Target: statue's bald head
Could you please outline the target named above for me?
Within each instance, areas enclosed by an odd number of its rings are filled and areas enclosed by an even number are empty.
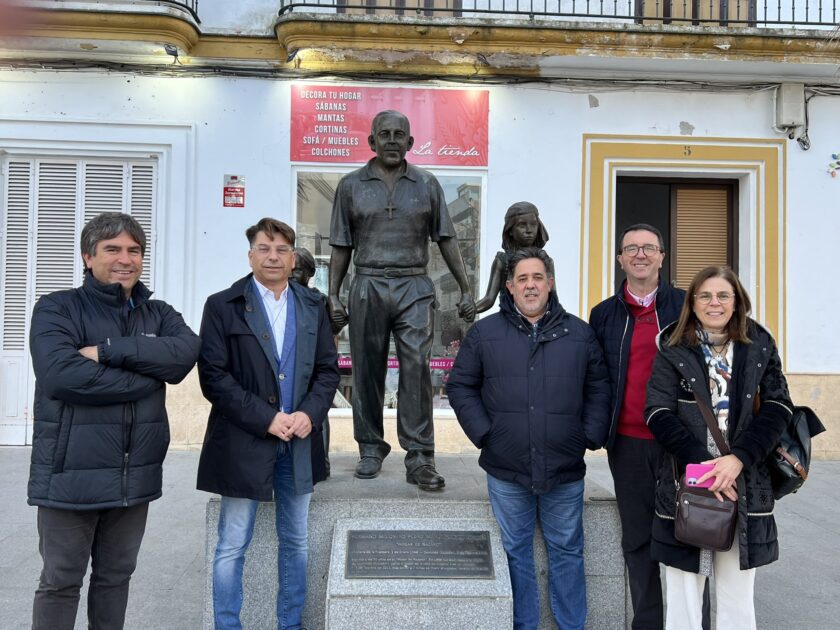
[[[376,153],[375,164],[380,168],[390,171],[401,167],[406,154],[412,147],[414,140],[410,133],[410,126],[407,117],[400,112],[393,110],[386,110],[377,114],[373,119],[371,127],[371,133],[368,139],[370,149]]]
[[[385,120],[392,118],[401,121],[401,127],[405,130],[406,134],[410,135],[410,123],[407,117],[402,113],[396,110],[384,110],[375,115],[371,124],[371,134],[375,135]]]

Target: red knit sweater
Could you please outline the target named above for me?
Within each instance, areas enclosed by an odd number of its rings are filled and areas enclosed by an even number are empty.
[[[643,414],[645,406],[647,382],[652,371],[653,362],[657,351],[655,340],[659,330],[655,307],[655,300],[647,307],[641,306],[625,285],[625,300],[630,314],[635,320],[630,346],[623,400],[621,404],[617,433],[624,436],[646,439],[654,439],[646,424]]]

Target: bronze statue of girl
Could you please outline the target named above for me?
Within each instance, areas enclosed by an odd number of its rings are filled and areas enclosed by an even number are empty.
[[[526,247],[544,247],[549,238],[546,228],[539,218],[539,212],[536,206],[529,202],[523,201],[512,204],[506,211],[502,237],[502,246],[503,250],[498,252],[492,265],[486,295],[476,302],[476,313],[481,313],[491,308],[495,302],[500,290],[507,278],[507,271],[509,258],[516,250]]]

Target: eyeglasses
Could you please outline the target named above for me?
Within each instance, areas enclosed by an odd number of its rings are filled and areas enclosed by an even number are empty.
[[[630,256],[635,256],[641,250],[645,256],[652,256],[661,250],[657,245],[647,244],[642,246],[636,245],[628,245],[623,247],[622,252]]]
[[[700,303],[705,305],[710,303],[715,296],[720,304],[727,304],[735,298],[734,294],[729,292],[719,292],[715,293],[703,292],[694,295],[695,300]]]
[[[290,254],[294,252],[294,247],[290,245],[278,245],[272,248],[271,246],[265,245],[258,245],[250,248],[255,252],[261,256],[268,256],[273,250],[278,256]]]

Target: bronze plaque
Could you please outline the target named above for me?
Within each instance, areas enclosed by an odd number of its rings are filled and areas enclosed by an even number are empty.
[[[349,530],[348,534],[345,573],[345,578],[410,578],[433,579],[450,578],[495,579],[489,531],[423,530]]]

